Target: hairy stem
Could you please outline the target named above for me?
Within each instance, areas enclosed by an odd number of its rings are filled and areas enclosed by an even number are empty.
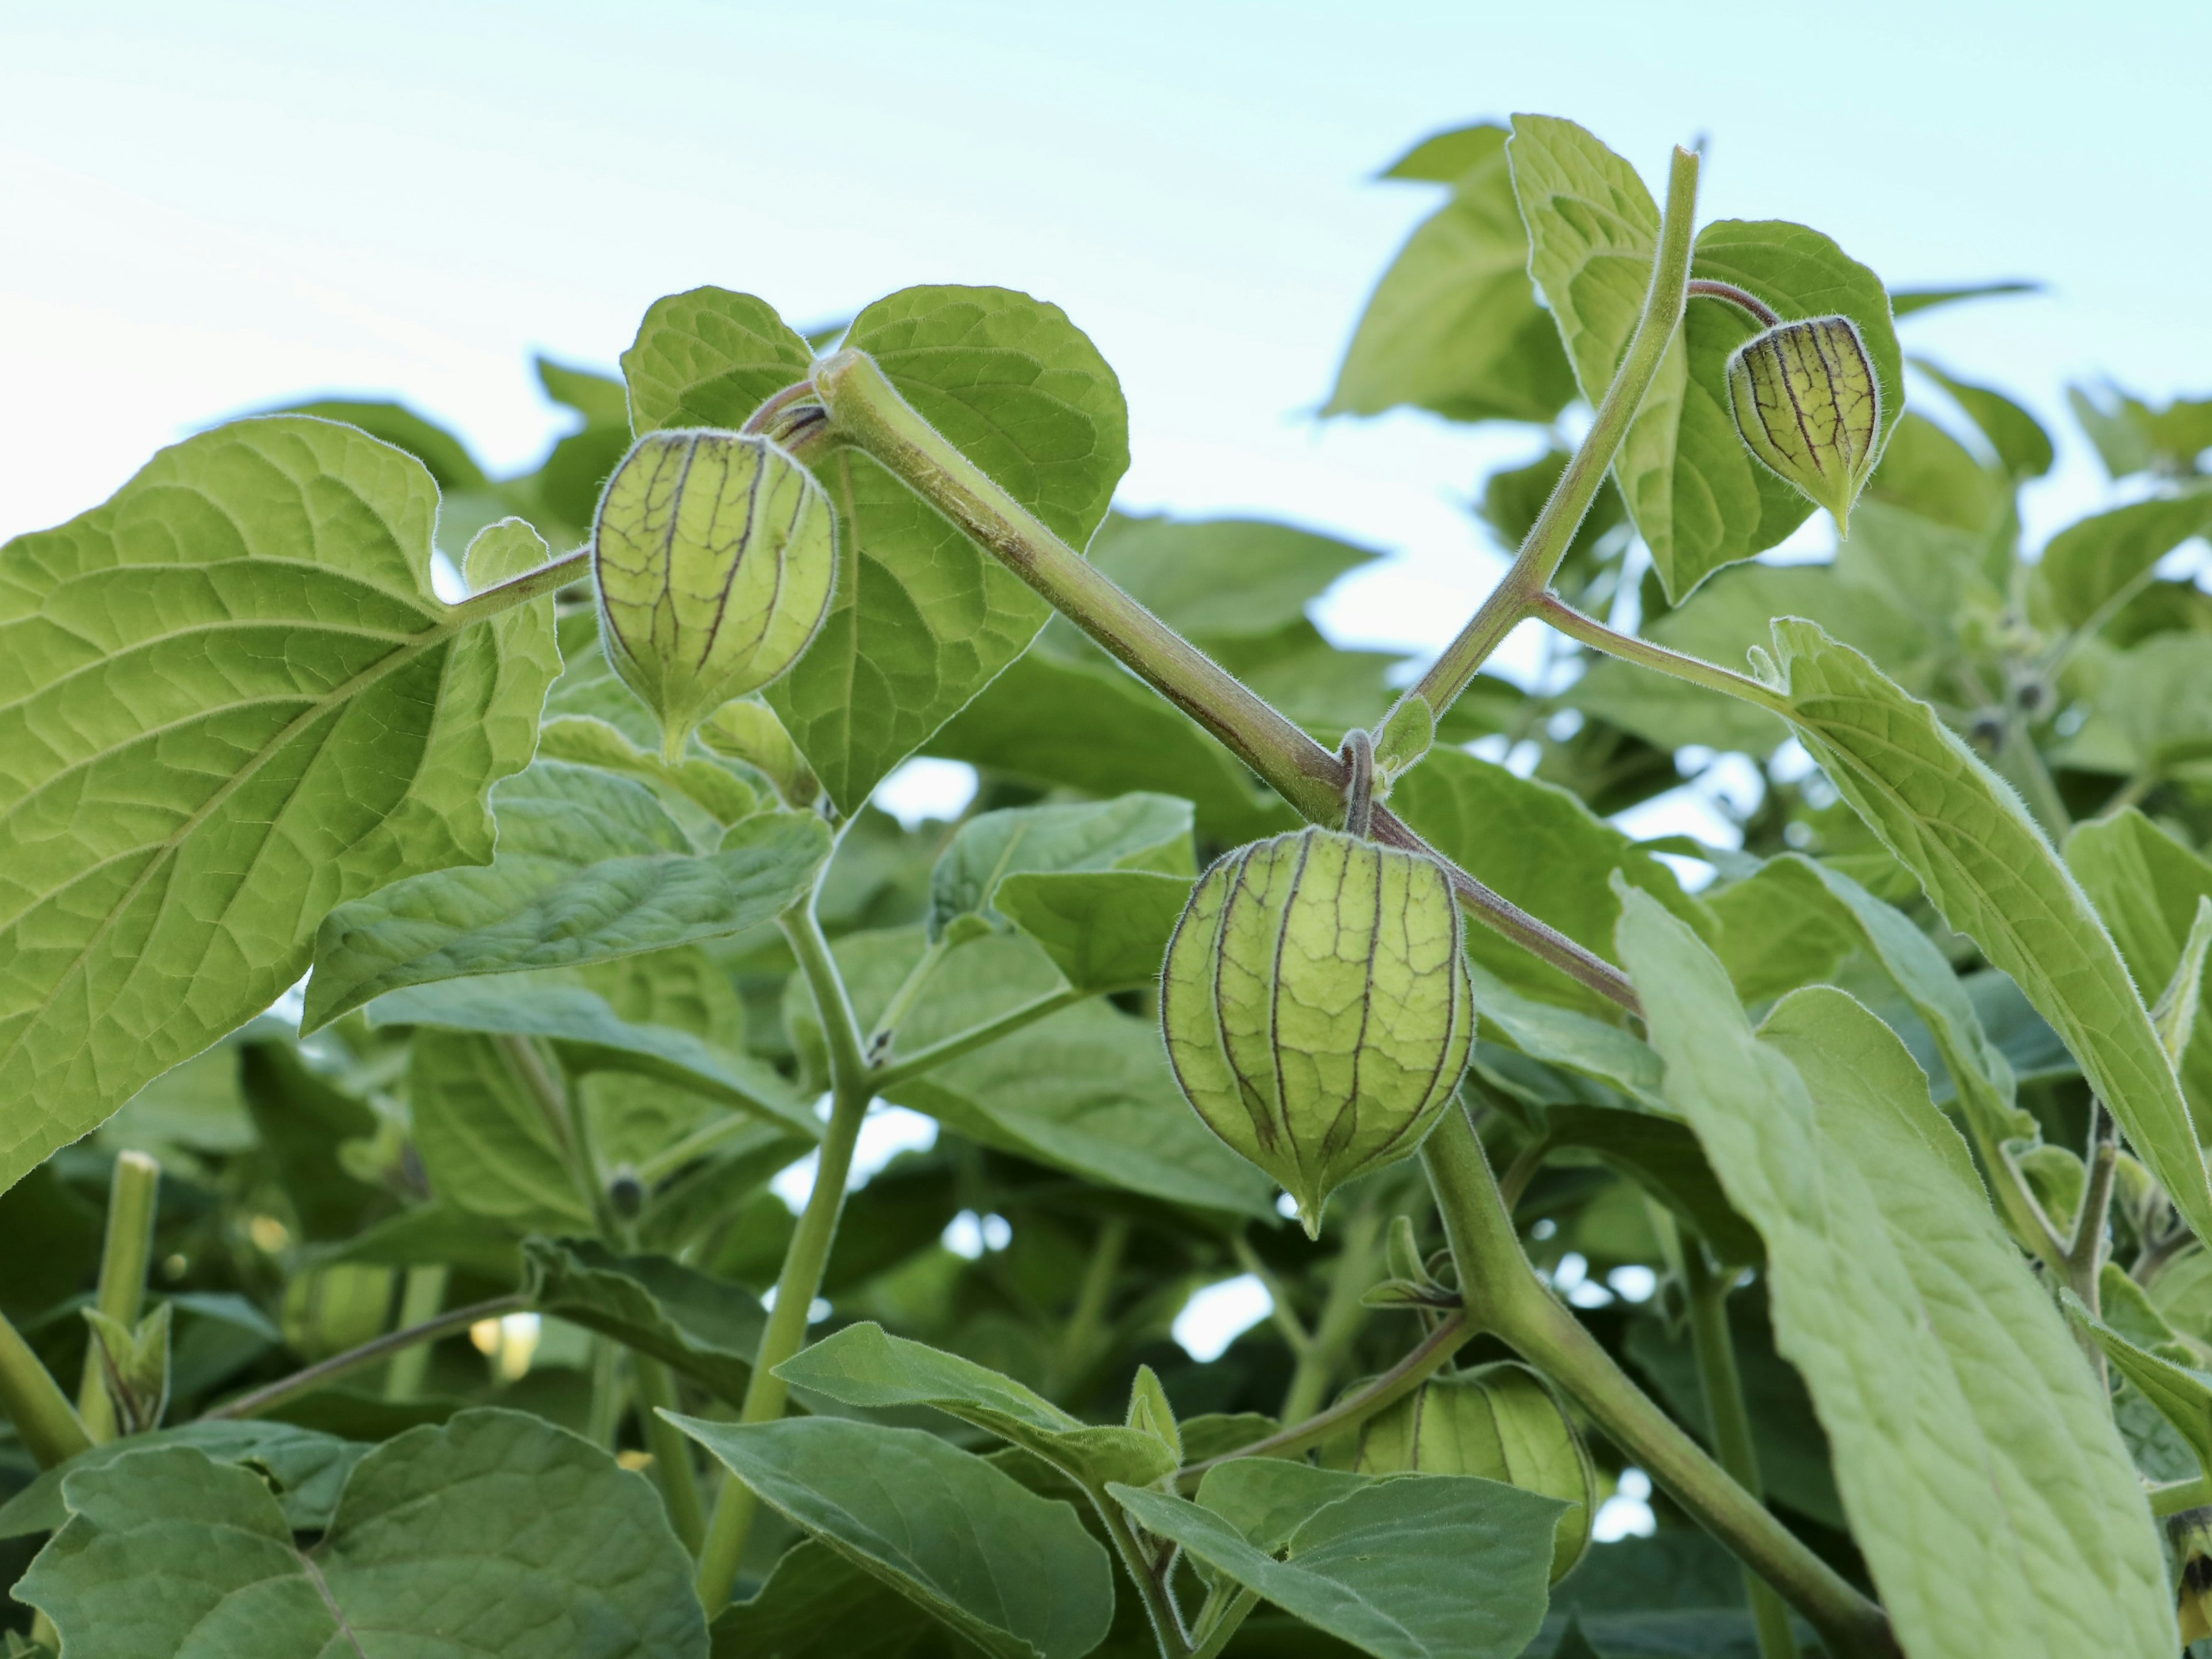
[[[689,1553],[697,1556],[706,1535],[706,1514],[692,1455],[692,1441],[660,1413],[678,1408],[678,1400],[672,1376],[665,1363],[633,1350],[631,1364],[635,1395],[644,1440],[653,1457],[649,1472],[661,1493],[672,1528]]]
[[[979,1024],[881,1066],[875,1073],[873,1085],[878,1093],[925,1073],[1086,999],[1088,993],[1071,988],[1043,994]]]
[[[590,574],[592,550],[588,546],[475,594],[448,609],[445,625],[449,631],[473,625],[533,599],[551,595],[568,585],[585,579]]]
[[[527,1309],[527,1297],[515,1293],[447,1312],[420,1324],[386,1334],[202,1413],[200,1421],[251,1419],[293,1399],[314,1392],[349,1375],[374,1365],[414,1346],[443,1338],[486,1319],[494,1319]]]
[[[864,1060],[862,1035],[810,896],[781,921],[817,1005],[828,1049],[832,1082],[832,1112],[819,1154],[813,1187],[795,1229],[775,1288],[775,1300],[754,1360],[740,1413],[741,1423],[771,1421],[784,1414],[789,1386],[774,1370],[799,1352],[835,1237],[859,1132],[873,1096],[875,1082]],[[697,1589],[710,1620],[727,1606],[758,1502],[750,1488],[733,1477],[724,1483],[700,1553]]]
[[[1686,283],[1686,297],[1717,299],[1731,303],[1752,315],[1764,327],[1774,327],[1783,320],[1778,314],[1755,295],[1735,285],[1712,279],[1692,278]]]
[[[1055,609],[1225,745],[1310,821],[1334,827],[1344,823],[1348,763],[1316,742],[1072,550],[973,464],[903,399],[866,354],[848,349],[817,364],[812,382],[842,437],[863,449],[1054,605]],[[1434,858],[1446,870],[1460,902],[1471,915],[1590,988],[1634,1011],[1634,990],[1619,969],[1497,894],[1444,859],[1386,809],[1376,808],[1372,826],[1375,840]]]
[[[1563,634],[1605,653],[1759,706],[1788,719],[1792,707],[1786,697],[1755,678],[1615,629],[1580,611],[1554,592],[1545,592],[1531,601],[1531,611]]]
[[[1693,1237],[1683,1240],[1682,1263],[1689,1306],[1693,1352],[1715,1448],[1723,1468],[1754,1499],[1763,1499],[1763,1486],[1726,1305],[1733,1276],[1715,1269],[1702,1240]],[[1796,1659],[1796,1647],[1786,1607],[1771,1584],[1747,1566],[1744,1578],[1763,1659]]]
[[[0,1316],[0,1409],[14,1425],[19,1439],[40,1468],[49,1468],[89,1449],[93,1443],[80,1417],[58,1382],[5,1316]]]
[[[1559,566],[1661,366],[1682,319],[1693,236],[1698,157],[1678,148],[1674,154],[1658,241],[1643,310],[1625,355],[1597,409],[1593,423],[1523,542],[1512,566],[1456,638],[1411,690],[1440,718],[1548,586]]]
[[[142,1152],[126,1151],[118,1155],[112,1174],[96,1303],[99,1311],[128,1329],[136,1326],[143,1311],[146,1279],[153,1248],[161,1173],[157,1161]],[[88,1343],[78,1395],[78,1411],[87,1433],[95,1444],[113,1439],[117,1424],[100,1359],[100,1344],[96,1340]]]
[[[1789,1531],[1652,1401],[1539,1279],[1525,1257],[1471,1124],[1461,1112],[1447,1111],[1422,1149],[1456,1265],[1470,1321],[1498,1335],[1559,1384],[1652,1480],[1743,1562],[1777,1589],[1842,1659],[1897,1659],[1898,1650],[1886,1616]]]

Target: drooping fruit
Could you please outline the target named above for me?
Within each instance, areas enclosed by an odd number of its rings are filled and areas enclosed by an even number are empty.
[[[1275,1178],[1291,1196],[1310,1233],[1316,1233],[1329,1192],[1346,1180],[1413,1152],[1450,1100],[1468,1061],[1475,1017],[1462,946],[1462,920],[1443,872],[1432,860],[1316,827],[1248,846],[1218,860],[1198,883],[1169,947],[1162,979],[1163,1033],[1178,1083],[1199,1115],[1227,1144]]]
[[[652,432],[638,441],[611,476],[601,499],[594,533],[594,562],[605,652],[615,671],[660,720],[665,758],[674,764],[697,722],[721,705],[768,684],[792,666],[811,641],[828,611],[836,576],[835,515],[826,494],[803,465],[768,439],[703,429]]]
[[[1881,413],[1880,385],[1856,326],[1847,316],[1833,315],[1778,324],[1752,337],[1730,355],[1726,368],[1732,410],[1738,430],[1753,455],[1790,485],[1834,515],[1840,534],[1846,532],[1849,511],[1875,467]]]
[[[1595,1470],[1585,1444],[1550,1388],[1538,1373],[1516,1362],[1504,1361],[1437,1376],[1363,1423],[1357,1433],[1321,1449],[1323,1464],[1378,1476],[1411,1472],[1476,1476],[1502,1481],[1578,1506],[1559,1517],[1551,1577],[1556,1583],[1580,1560],[1589,1542],[1597,1493]]]

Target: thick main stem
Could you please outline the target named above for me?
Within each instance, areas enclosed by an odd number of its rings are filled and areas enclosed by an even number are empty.
[[[1498,1336],[1557,1382],[1654,1481],[1798,1611],[1841,1659],[1896,1659],[1898,1651],[1886,1616],[1790,1532],[1660,1409],[1538,1278],[1526,1259],[1471,1125],[1461,1112],[1448,1110],[1424,1147],[1423,1155],[1457,1267],[1470,1320]]]
[[[835,1237],[858,1134],[872,1098],[872,1080],[864,1058],[860,1030],[810,899],[785,915],[781,924],[814,997],[828,1047],[832,1083],[832,1112],[821,1147],[814,1183],[787,1252],[741,1407],[741,1423],[772,1421],[783,1414],[790,1388],[775,1369],[799,1352]],[[757,1507],[757,1495],[734,1477],[724,1483],[700,1555],[697,1590],[711,1620],[726,1607]]]
[[[1763,1498],[1763,1486],[1735,1346],[1726,1310],[1731,1279],[1713,1267],[1702,1240],[1692,1237],[1683,1241],[1682,1265],[1689,1307],[1692,1346],[1716,1452],[1723,1468],[1754,1499]],[[1771,1584],[1747,1566],[1744,1578],[1763,1659],[1796,1659],[1796,1647],[1786,1607]]]
[[[141,1316],[155,1226],[161,1171],[157,1161],[142,1152],[125,1151],[118,1156],[113,1168],[96,1304],[99,1311],[126,1329],[135,1328]],[[88,1342],[80,1382],[77,1408],[88,1434],[95,1444],[113,1439],[117,1425],[95,1339]]]
[[[41,1468],[49,1468],[90,1448],[93,1443],[80,1418],[62,1389],[10,1322],[0,1315],[0,1409],[14,1425],[19,1439]]]
[[[910,406],[865,353],[845,350],[817,364],[812,382],[843,439],[862,448],[1053,605],[1055,609],[1224,744],[1309,820],[1334,827],[1344,821],[1346,766],[1081,557],[980,470]],[[1372,826],[1376,840],[1437,859],[1469,914],[1583,983],[1633,1011],[1634,990],[1619,969],[1496,893],[1437,854],[1389,811],[1376,808]]]
[[[634,1390],[645,1442],[652,1457],[650,1474],[661,1492],[673,1531],[695,1558],[702,1547],[706,1533],[706,1513],[693,1461],[691,1440],[661,1414],[677,1409],[678,1403],[672,1375],[665,1363],[635,1351],[630,1358]]]
[[[1442,716],[1550,584],[1656,377],[1681,320],[1692,254],[1698,157],[1678,148],[1674,154],[1654,264],[1643,310],[1617,372],[1598,404],[1594,422],[1523,542],[1510,568],[1459,635],[1407,695],[1424,698],[1435,716]]]

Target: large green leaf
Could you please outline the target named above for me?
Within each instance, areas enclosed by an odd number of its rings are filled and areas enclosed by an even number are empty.
[[[329,908],[414,872],[489,858],[494,840],[485,789],[528,760],[540,704],[557,665],[548,600],[467,627],[433,593],[429,568],[437,491],[419,462],[349,428],[295,416],[238,422],[162,451],[100,508],[0,548],[0,1189],[98,1123],[147,1082],[263,1010],[305,971],[316,926]],[[544,544],[524,526],[490,529],[471,548],[470,579],[479,588],[543,562]]]
[[[1683,894],[1672,871],[1619,830],[1598,818],[1574,794],[1459,751],[1438,750],[1397,783],[1391,806],[1437,850],[1509,899],[1600,955],[1610,956],[1619,902],[1606,879],[1616,869],[1636,888],[1655,893],[1671,909],[1706,927],[1700,905]],[[1487,928],[1468,929],[1468,954],[1508,983],[1545,1001],[1610,1014],[1612,1004]]]
[[[915,1605],[820,1543],[807,1539],[785,1553],[753,1599],[733,1605],[716,1620],[713,1628],[715,1659],[899,1659],[915,1650],[953,1659],[958,1638]]]
[[[1574,395],[1574,380],[1550,321],[1536,304],[1528,277],[1528,238],[1515,199],[1504,127],[1485,125],[1456,132],[1448,173],[1439,170],[1436,149],[1408,175],[1402,162],[1385,176],[1433,179],[1453,185],[1449,200],[1413,231],[1369,299],[1324,413],[1374,414],[1409,404],[1462,422],[1501,419],[1548,422]]]
[[[1925,1078],[1890,1030],[1843,993],[1825,988],[1792,993],[1754,1033],[1717,957],[1645,895],[1625,898],[1620,952],[1638,981],[1672,1097],[1696,1129],[1734,1203],[1765,1235],[1778,1345],[1804,1376],[1831,1443],[1843,1504],[1905,1650],[1919,1656],[2171,1652],[2175,1642],[2160,1553],[2142,1496],[2100,1392],[2062,1322],[1993,1217],[1965,1145],[1928,1100]]]
[[[1859,653],[1838,644],[1812,623],[1784,618],[1772,629],[1792,717],[1804,743],[1855,811],[1914,874],[1948,925],[1974,939],[1994,965],[2009,974],[2072,1052],[2142,1158],[2198,1235],[2212,1237],[2212,1188],[2179,1086],[2117,948],[2084,893],[2014,794],[1925,704],[1909,697]]]
[[[831,1550],[911,1599],[997,1659],[1079,1659],[1103,1638],[1113,1614],[1114,1587],[1109,1559],[1067,1504],[1037,1496],[985,1461],[924,1432],[823,1417],[739,1426],[672,1416],[669,1419],[696,1440],[770,1505]]]
[[[836,802],[847,811],[1018,655],[1049,613],[1045,603],[871,459],[847,450],[829,458],[821,474],[839,508],[840,570],[830,615],[807,653],[769,698]],[[982,469],[1076,547],[1088,542],[1127,462],[1125,407],[1110,368],[1057,308],[1004,289],[938,287],[905,289],[865,309],[846,332],[845,345],[870,352],[902,395]],[[769,393],[806,377],[812,359],[805,342],[755,297],[706,288],[657,302],[623,360],[636,430],[694,424],[738,427]]]
[[[1149,870],[1187,876],[1194,872],[1191,806],[1182,799],[1134,793],[1104,802],[1009,808],[979,814],[963,823],[939,860],[933,874],[929,927],[935,939],[957,917],[972,914],[988,919],[995,915],[993,901],[1000,880],[1018,872]]]
[[[1117,1486],[1112,1494],[1146,1530],[1179,1543],[1190,1555],[1277,1606],[1376,1659],[1510,1659],[1527,1645],[1543,1620],[1556,1524],[1564,1504],[1512,1486],[1477,1478],[1437,1474],[1390,1480],[1361,1480],[1347,1492],[1316,1507],[1291,1530],[1284,1560],[1250,1540],[1239,1524],[1201,1504],[1164,1493]]]
[[[72,1518],[34,1563],[18,1591],[54,1620],[66,1649],[118,1659],[166,1659],[198,1653],[232,1659],[319,1659],[343,1653],[409,1659],[705,1659],[708,1639],[685,1556],[649,1483],[584,1440],[517,1412],[470,1411],[438,1427],[416,1428],[368,1452],[355,1468],[323,1540],[306,1552],[261,1475],[185,1446],[160,1446],[69,1477],[63,1487]]]
[[[1158,981],[1169,941],[1187,903],[1194,882],[1187,877],[1144,871],[1119,870],[1092,872],[1039,872],[1010,875],[998,888],[994,902],[1000,911],[1043,949],[1072,986],[1082,990],[1104,992],[1137,988]]]
[[[582,1182],[566,1115],[532,1084],[533,1072],[557,1079],[557,1069],[546,1055],[532,1051],[526,1039],[484,1036],[425,1027],[413,1039],[410,1094],[416,1151],[436,1196],[458,1211],[524,1232],[574,1233],[592,1231],[598,1220],[595,1196]]]
[[[618,1255],[594,1238],[531,1239],[525,1245],[531,1299],[537,1308],[603,1334],[690,1375],[732,1405],[741,1404],[766,1317],[757,1299],[741,1287],[701,1273],[663,1255]]]
[[[297,1529],[321,1529],[328,1525],[345,1481],[368,1446],[283,1422],[220,1420],[188,1424],[109,1442],[47,1470],[0,1507],[0,1539],[56,1531],[66,1523],[70,1511],[63,1495],[64,1480],[82,1471],[106,1467],[135,1452],[161,1447],[185,1446],[221,1464],[250,1463],[264,1471],[286,1522]]]
[[[1476,1007],[1484,1025],[1502,1034],[1517,1051],[1543,1062],[1598,1079],[1652,1110],[1668,1110],[1661,1088],[1661,1066],[1656,1054],[1627,1030],[1588,1015],[1525,996],[1479,961],[1469,964]]]
[[[605,998],[556,970],[526,975],[501,975],[389,993],[370,1004],[366,1013],[372,1025],[422,1025],[499,1035],[541,1038],[551,1043],[571,1073],[617,1071],[669,1082],[694,1093],[769,1115],[811,1139],[819,1139],[820,1126],[806,1103],[770,1065],[750,1056],[729,1053],[681,1030],[622,1019]]]
[[[1375,550],[1289,525],[1248,519],[1180,520],[1114,513],[1101,527],[1089,551],[1089,561],[1180,633],[1214,649],[1280,634],[1305,620],[1308,610],[1339,578],[1380,557]]]
[[[2184,542],[2212,531],[2212,493],[2202,492],[2139,502],[2076,521],[2051,538],[2036,568],[2035,581],[2056,622],[2064,628],[2080,628],[2133,584],[2148,576],[2161,558]]]
[[[1174,1471],[1180,1461],[1166,1443],[1140,1428],[1086,1425],[1013,1379],[961,1357],[885,1333],[875,1323],[848,1327],[785,1362],[775,1373],[797,1387],[853,1407],[871,1410],[927,1405],[981,1427],[1043,1458],[1085,1486],[1100,1491],[1108,1481],[1151,1485]]]
[[[2181,962],[2200,902],[2212,896],[2212,862],[2209,862],[2133,807],[2076,827],[2064,843],[2065,860],[2094,902],[2142,994],[2152,999],[2172,980]],[[2183,1052],[2179,1070],[2202,1141],[2212,1125],[2212,1012],[2200,1001],[2193,1034]]]
[[[698,854],[646,785],[591,767],[542,761],[497,791],[501,845],[489,867],[444,871],[402,883],[331,913],[319,931],[304,1023],[309,1031],[392,989],[477,975],[586,963],[742,931],[771,920],[807,889],[829,846],[828,829],[813,813],[762,812],[728,829],[716,850]]]
[[[1713,570],[1777,544],[1811,513],[1808,502],[1753,459],[1735,428],[1726,384],[1726,359],[1759,325],[1732,304],[1693,301],[1614,462],[1615,478],[1670,599],[1678,601]],[[1660,210],[1632,167],[1577,125],[1554,118],[1516,116],[1509,153],[1516,196],[1532,240],[1529,270],[1550,307],[1585,397],[1594,404],[1603,397],[1640,316],[1659,229]],[[1749,289],[1786,320],[1842,313],[1857,324],[1881,387],[1881,445],[1903,409],[1902,361],[1881,283],[1820,233],[1789,222],[1723,221],[1706,226],[1696,240],[1692,275]]]

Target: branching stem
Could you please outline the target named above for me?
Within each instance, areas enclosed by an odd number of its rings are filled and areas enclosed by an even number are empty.
[[[200,1421],[250,1419],[374,1364],[416,1345],[441,1339],[478,1322],[526,1310],[528,1300],[516,1293],[450,1310],[424,1322],[386,1334],[202,1413]]]

